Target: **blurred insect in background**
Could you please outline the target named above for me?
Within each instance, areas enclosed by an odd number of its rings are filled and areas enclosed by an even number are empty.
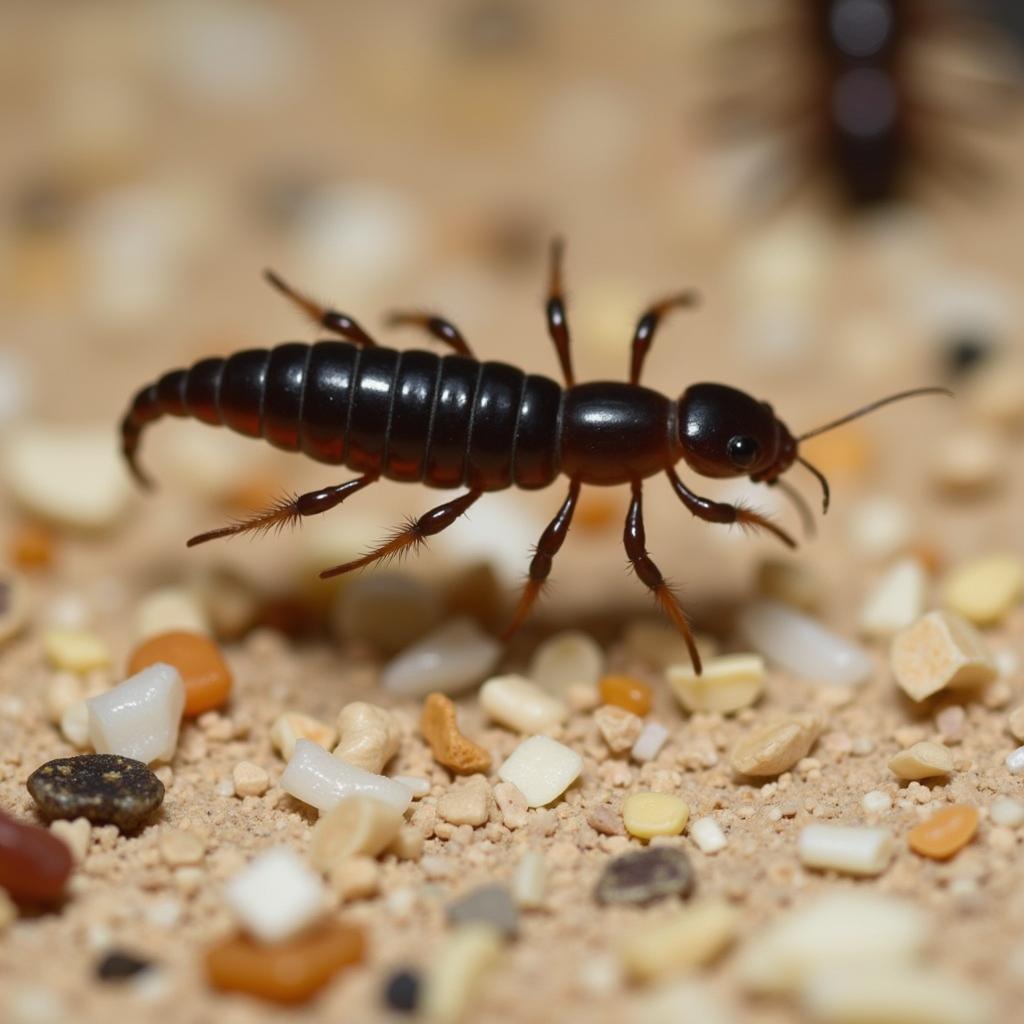
[[[453,351],[450,355],[380,346],[352,317],[311,300],[268,271],[267,280],[321,326],[344,341],[296,342],[201,360],[188,369],[172,370],[138,392],[121,423],[122,451],[138,482],[149,485],[136,459],[143,428],[165,415],[195,418],[358,473],[353,480],[284,499],[255,516],[192,538],[189,546],[224,537],[279,527],[334,509],[353,494],[382,478],[465,492],[400,526],[387,540],[363,556],[320,573],[325,579],[403,555],[453,524],[485,493],[512,487],[539,490],[563,475],[570,481],[564,502],[538,540],[523,593],[506,637],[522,624],[540,593],[570,527],[582,485],[630,485],[632,495],[622,539],[631,567],[684,637],[697,673],[702,665],[685,613],[662,573],[647,552],[642,502],[643,479],[663,472],[685,509],[705,521],[767,531],[791,548],[796,546],[790,535],[755,509],[702,497],[685,484],[673,467],[682,459],[693,472],[710,478],[747,477],[753,482],[779,486],[809,522],[810,512],[781,475],[798,462],[817,477],[823,491],[823,510],[829,507],[827,479],[798,453],[800,442],[896,400],[944,390],[926,387],[892,395],[795,438],[767,403],[720,383],[693,384],[673,398],[639,384],[641,372],[659,324],[670,311],[694,305],[696,294],[687,290],[654,304],[639,317],[632,340],[629,381],[576,383],[563,291],[561,242],[553,243],[546,313],[548,331],[556,350],[565,385],[500,362],[479,361],[456,326],[431,313],[403,312],[390,316],[391,325],[419,327]]]
[[[707,115],[715,137],[754,156],[752,199],[767,206],[789,198],[813,182],[825,183],[847,209],[858,210],[907,198],[935,183],[973,198],[998,180],[998,174],[978,148],[985,135],[996,135],[1019,95],[1019,67],[1010,55],[1012,47],[990,19],[954,0],[770,0],[763,4],[740,3],[728,9],[730,22],[713,52],[713,97]]]

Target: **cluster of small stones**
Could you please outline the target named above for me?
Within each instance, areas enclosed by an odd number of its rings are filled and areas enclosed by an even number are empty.
[[[378,906],[401,917],[418,904],[415,888],[396,884],[413,864],[428,884],[449,888],[444,941],[430,956],[394,969],[381,982],[382,999],[394,1009],[451,1021],[462,1020],[511,944],[520,943],[529,919],[561,907],[567,871],[592,878],[592,908],[661,908],[623,932],[607,970],[641,988],[695,970],[744,945],[737,901],[743,895],[720,878],[706,891],[700,879],[737,824],[758,816],[774,849],[792,817],[803,818],[782,883],[804,872],[873,877],[893,872],[906,855],[939,863],[953,860],[987,826],[987,842],[1010,852],[1024,807],[1006,796],[985,806],[957,801],[950,783],[971,767],[956,750],[966,742],[971,703],[998,709],[1010,698],[982,629],[1003,622],[1021,593],[1006,585],[998,609],[972,591],[969,565],[943,591],[949,607],[894,616],[890,656],[893,683],[915,701],[935,701],[935,731],[904,724],[890,737],[849,736],[834,722],[858,697],[848,682],[824,683],[805,710],[779,711],[765,695],[772,678],[759,653],[708,654],[702,677],[673,659],[643,677],[610,673],[606,653],[586,634],[560,634],[543,643],[522,675],[493,675],[460,704],[439,689],[420,699],[417,714],[363,700],[342,705],[333,722],[288,705],[261,725],[246,719],[244,702],[229,703],[233,677],[217,643],[204,632],[166,628],[168,621],[203,629],[201,613],[180,599],[147,606],[147,630],[126,661],[129,678],[97,695],[88,680],[111,662],[100,636],[86,630],[45,632],[43,649],[53,672],[44,700],[55,740],[66,739],[67,709],[85,703],[90,727],[78,747],[112,736],[127,749],[147,748],[153,767],[117,751],[84,752],[48,761],[30,772],[26,787],[46,828],[5,816],[0,819],[0,880],[8,906],[56,905],[75,899],[74,871],[105,857],[110,825],[132,843],[157,834],[156,854],[184,900],[202,891],[209,872],[217,879],[223,935],[204,950],[203,967],[210,986],[287,1004],[305,1003],[367,957],[369,921],[359,908]],[[213,787],[220,798],[278,808],[306,838],[245,856],[188,821],[187,791],[174,792],[176,775],[257,731],[267,738]],[[886,777],[860,797],[861,820],[835,822],[811,794],[825,771],[895,740]],[[806,612],[783,602],[770,613],[829,673],[832,637],[817,624],[805,642]],[[468,887],[460,882],[459,862],[486,863],[480,854],[510,840],[519,852],[512,871]],[[157,972],[142,951],[117,949],[105,953],[96,976],[109,982]],[[738,799],[729,807],[708,804],[688,774],[729,772]],[[809,964],[805,977],[782,986],[806,1003],[817,998],[818,967]],[[974,989],[957,982],[953,995],[973,1009]],[[916,964],[890,982],[914,988]],[[1012,711],[1006,729],[1020,740],[1019,713]],[[312,805],[310,824],[294,816],[302,801]],[[836,921],[811,919],[825,939]],[[979,579],[1005,579],[988,561]],[[572,839],[550,840],[575,819]],[[1006,773],[1017,772],[1017,751],[1009,752]],[[659,697],[657,673],[669,684]]]

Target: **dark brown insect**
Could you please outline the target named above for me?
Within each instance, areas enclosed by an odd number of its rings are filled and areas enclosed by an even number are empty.
[[[746,4],[737,8],[747,23],[728,37],[728,82],[711,109],[715,130],[770,142],[783,159],[773,167],[759,169],[758,184],[789,191],[820,172],[848,208],[861,209],[905,198],[929,180],[946,182],[961,191],[992,182],[992,168],[978,152],[976,132],[996,125],[1019,89],[991,26],[967,5],[946,0],[789,0],[754,11]],[[964,58],[974,57],[975,67],[965,66]]]
[[[798,454],[798,442],[896,399],[943,389],[927,388],[896,394],[795,439],[767,404],[722,384],[694,384],[675,400],[639,384],[641,370],[659,324],[669,311],[694,304],[695,294],[687,290],[654,304],[640,317],[633,336],[629,382],[575,383],[561,276],[562,244],[554,242],[546,319],[566,386],[502,363],[476,360],[458,329],[438,316],[416,313],[394,313],[389,323],[420,326],[454,350],[452,355],[380,347],[351,317],[313,302],[270,272],[266,278],[323,327],[347,340],[287,344],[201,360],[188,369],[173,370],[138,392],[121,425],[123,452],[138,482],[149,485],[136,460],[142,428],[164,415],[191,417],[306,454],[320,462],[344,465],[361,475],[347,482],[288,498],[252,518],[191,538],[189,546],[326,512],[380,478],[467,490],[403,525],[384,543],[356,560],[322,571],[324,579],[397,555],[448,527],[486,492],[515,487],[537,490],[564,474],[570,481],[564,502],[539,539],[522,597],[506,636],[526,618],[567,535],[582,486],[628,484],[633,492],[624,530],[624,546],[633,569],[684,636],[697,672],[701,663],[684,612],[646,548],[642,503],[642,480],[663,472],[687,510],[706,521],[769,531],[790,548],[796,543],[784,530],[754,510],[705,498],[690,490],[673,468],[681,459],[698,474],[716,478],[748,476],[752,481],[783,486],[808,520],[809,512],[779,476],[798,461],[818,476],[827,512],[828,488],[825,478]]]

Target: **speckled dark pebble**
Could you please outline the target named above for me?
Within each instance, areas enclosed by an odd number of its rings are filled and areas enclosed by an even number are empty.
[[[115,982],[129,979],[152,967],[150,961],[122,951],[110,951],[96,964],[96,976],[103,981]]]
[[[399,970],[389,977],[384,988],[384,1000],[387,1006],[396,1011],[406,1013],[413,1013],[418,1009],[421,991],[421,980],[418,974],[410,970]]]
[[[605,867],[595,888],[595,899],[602,904],[622,904],[643,905],[674,896],[685,899],[692,895],[695,888],[695,879],[690,860],[684,852],[673,848],[658,846],[623,854],[613,859]]]
[[[108,754],[88,754],[49,761],[32,773],[27,782],[28,790],[46,819],[84,817],[96,824],[114,824],[123,832],[134,831],[153,814],[163,801],[165,787],[146,765],[134,759]]]
[[[519,914],[518,909],[506,887],[499,884],[487,884],[473,889],[447,907],[448,921],[453,925],[473,923],[482,923],[489,924],[507,938],[514,938],[518,932]]]
[[[991,358],[993,351],[993,343],[979,333],[963,332],[948,341],[945,350],[946,369],[949,375],[955,378],[965,376],[978,368]]]

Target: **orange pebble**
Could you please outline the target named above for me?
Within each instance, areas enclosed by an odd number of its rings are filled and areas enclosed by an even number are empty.
[[[977,809],[968,805],[954,805],[938,812],[911,830],[908,837],[910,848],[915,852],[923,856],[938,860],[949,859],[972,839],[978,829],[979,815]]]
[[[801,453],[827,476],[861,477],[870,469],[875,461],[875,448],[867,434],[855,427],[848,427],[842,431],[822,435],[801,443]]]
[[[600,698],[603,704],[615,705],[643,717],[650,711],[652,703],[652,688],[646,683],[636,678],[625,676],[607,676],[601,679],[599,686]]]
[[[623,514],[621,503],[613,497],[594,489],[584,490],[579,498],[573,520],[575,525],[588,532],[602,532],[613,524],[618,525]]]
[[[159,661],[173,665],[180,672],[185,688],[186,698],[184,714],[188,717],[194,717],[206,711],[221,707],[227,702],[232,684],[231,673],[214,642],[204,635],[185,631],[176,631],[158,635],[145,641],[132,652],[127,670],[130,676]]]
[[[24,570],[41,569],[46,568],[52,563],[55,549],[55,540],[51,531],[40,524],[26,523],[16,532],[11,542],[11,556],[15,565]]]
[[[298,1004],[308,1001],[343,967],[361,962],[365,954],[365,943],[362,930],[351,925],[328,923],[281,944],[263,945],[241,934],[228,938],[207,950],[205,961],[207,979],[214,988],[225,991],[243,992],[266,1000],[284,1004]]]
[[[421,713],[420,730],[430,746],[436,761],[456,774],[474,774],[487,772],[491,765],[491,754],[463,735],[458,728],[455,704],[443,693],[431,693],[426,699]]]

